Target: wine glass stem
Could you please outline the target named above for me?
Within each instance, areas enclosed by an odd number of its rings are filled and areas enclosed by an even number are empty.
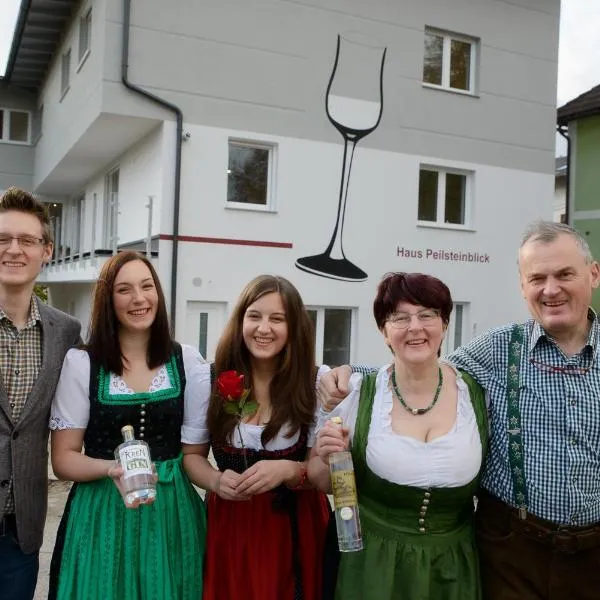
[[[335,259],[345,259],[343,248],[343,232],[346,206],[349,182],[353,158],[357,140],[352,140],[344,135],[344,145],[343,162],[337,215],[335,227],[330,241],[325,253]]]

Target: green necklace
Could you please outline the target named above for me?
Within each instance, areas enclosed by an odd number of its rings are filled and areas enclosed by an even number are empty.
[[[427,408],[412,408],[406,404],[399,391],[396,382],[395,373],[395,369],[392,367],[391,379],[393,390],[401,405],[409,412],[414,415],[423,415],[430,411],[436,404],[439,398],[439,397],[443,383],[443,376],[441,367],[438,367],[438,385],[435,394],[431,403]]]

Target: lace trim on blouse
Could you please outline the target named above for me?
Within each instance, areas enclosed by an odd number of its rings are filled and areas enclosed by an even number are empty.
[[[49,426],[50,430],[61,430],[76,429],[75,425],[59,416],[54,416],[50,419]]]
[[[166,367],[163,365],[159,370],[152,380],[147,393],[150,393],[170,387],[170,383]],[[133,395],[135,393],[119,375],[112,373],[110,375],[110,394],[122,394]],[[168,382],[169,386],[164,385]]]

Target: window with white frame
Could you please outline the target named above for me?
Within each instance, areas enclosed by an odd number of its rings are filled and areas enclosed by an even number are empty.
[[[62,55],[61,60],[61,96],[64,96],[68,90],[70,85],[70,76],[71,54],[71,48]]]
[[[330,366],[337,366],[351,363],[351,350],[353,323],[353,309],[343,308],[310,307],[307,310],[315,328],[315,351],[317,364],[326,364]]]
[[[272,189],[272,184],[274,165],[275,145],[257,143],[239,140],[229,140],[228,149],[227,192],[227,203],[228,207],[249,208],[255,208],[273,210]]]
[[[443,343],[442,352],[443,355],[448,355],[462,345],[470,340],[467,337],[467,322],[469,303],[453,303],[453,308],[448,326]]]
[[[423,83],[429,85],[451,90],[457,90],[475,94],[475,83],[477,48],[478,43],[476,39],[451,33],[425,28],[424,44]]]
[[[79,25],[78,64],[81,65],[89,53],[91,45],[91,34],[92,14],[92,10],[91,8],[80,18]]]
[[[0,142],[30,143],[30,135],[31,117],[29,112],[24,111],[0,108]]]
[[[468,226],[470,221],[470,199],[473,173],[469,172],[445,169],[421,165],[419,177],[418,222],[424,224],[432,224],[458,226]]]

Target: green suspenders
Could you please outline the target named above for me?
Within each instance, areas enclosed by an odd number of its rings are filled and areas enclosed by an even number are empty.
[[[507,430],[508,436],[510,468],[514,491],[514,499],[519,511],[519,517],[524,520],[527,516],[528,500],[528,494],[525,480],[524,457],[521,429],[521,418],[519,402],[520,396],[520,365],[523,345],[524,329],[523,324],[515,324],[512,329],[509,350],[507,373]]]

